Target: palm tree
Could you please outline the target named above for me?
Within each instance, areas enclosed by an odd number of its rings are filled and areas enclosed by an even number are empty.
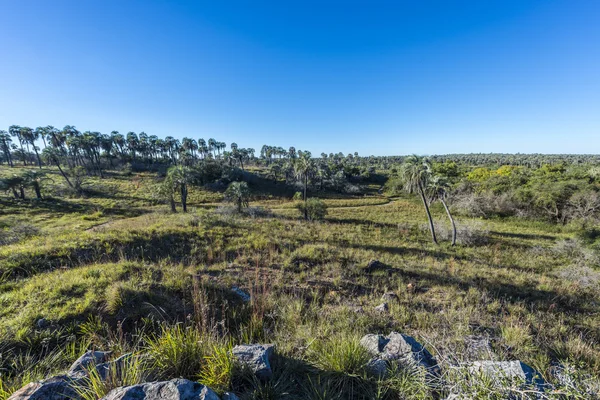
[[[241,212],[243,207],[249,207],[249,201],[250,191],[246,182],[232,182],[228,187],[225,193],[226,198],[230,201],[237,205],[238,212],[242,213]]]
[[[430,163],[426,158],[413,155],[406,158],[400,169],[400,175],[404,183],[404,189],[410,194],[418,192],[421,197],[428,218],[430,230],[433,242],[438,244],[432,218],[425,194],[425,190],[431,173]]]
[[[181,200],[183,212],[187,212],[187,205],[188,185],[193,181],[193,177],[191,171],[188,167],[182,166],[174,166],[169,169],[167,173],[167,177],[172,183],[176,191],[177,187],[180,190]]]
[[[11,125],[9,128],[9,134],[14,137],[18,139],[21,150],[21,154],[23,163],[25,165],[27,165],[26,160],[26,154],[23,147],[23,141],[21,127],[17,125]]]
[[[431,194],[432,201],[436,200],[440,200],[444,207],[448,217],[451,223],[453,232],[452,237],[452,245],[453,247],[456,243],[457,232],[455,222],[453,218],[447,205],[446,201],[450,187],[449,183],[446,178],[440,175],[436,175],[432,177],[429,183],[429,187],[428,188]]]
[[[71,188],[76,189],[64,171],[61,167],[60,160],[62,153],[58,148],[54,147],[46,147],[42,153],[46,160],[57,165],[59,171],[67,183]]]
[[[41,190],[41,183],[47,180],[52,180],[46,176],[46,171],[34,170],[26,171],[23,175],[24,183],[26,186],[30,186],[34,189],[37,199],[42,199]]]
[[[0,130],[0,147],[1,147],[8,164],[13,168],[13,164],[11,156],[10,144],[12,140],[11,140],[10,136],[6,131],[2,130]]]
[[[303,199],[305,204],[304,211],[304,216],[306,220],[308,220],[308,216],[306,204],[307,200],[307,192],[308,180],[309,176],[314,170],[314,164],[311,158],[311,153],[307,151],[303,152],[298,151],[298,157],[294,163],[294,168],[295,174],[298,179],[302,180],[304,184],[304,188]]]

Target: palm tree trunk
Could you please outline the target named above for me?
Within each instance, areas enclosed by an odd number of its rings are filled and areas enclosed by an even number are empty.
[[[181,200],[182,204],[183,212],[187,212],[187,188],[185,183],[181,184]]]
[[[36,147],[34,143],[33,147],[37,158],[39,168],[40,168],[41,170],[42,166],[41,160]]]
[[[455,246],[456,243],[457,233],[455,222],[444,199],[442,196],[440,199],[445,209],[452,226],[452,246]]]
[[[169,198],[170,202],[171,212],[175,213],[176,211],[176,207],[173,195],[173,193],[171,193]]]
[[[33,188],[34,188],[37,199],[42,199],[41,193],[40,186],[38,182],[34,182],[33,184]]]
[[[425,196],[424,191],[420,182],[419,181],[418,187],[422,200],[424,206],[427,214],[429,225],[430,230],[433,242],[437,245],[438,244],[436,236],[432,218],[429,207],[427,203],[427,200]]]
[[[305,176],[304,195],[304,216],[305,220],[308,220],[307,200],[307,181],[308,175],[306,172]]]
[[[20,192],[20,198],[23,200],[25,200],[25,195],[24,188],[22,187],[19,188]]]
[[[71,188],[74,188],[73,184],[71,182],[67,176],[62,169],[58,160],[55,161],[57,161],[56,163],[59,170],[61,174]]]

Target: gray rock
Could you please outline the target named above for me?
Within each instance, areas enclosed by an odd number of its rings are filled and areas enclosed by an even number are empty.
[[[201,384],[184,379],[175,379],[168,381],[156,382],[152,382],[125,387],[116,388],[103,397],[102,400],[220,400],[216,393],[209,388]]]
[[[396,362],[401,365],[409,367],[423,367],[429,372],[436,375],[439,373],[439,369],[433,356],[429,353],[425,347],[409,336],[395,332],[391,332],[388,336],[370,334],[365,336],[361,339],[360,343],[374,358],[384,360]]]
[[[243,302],[249,302],[251,299],[251,297],[248,293],[236,286],[232,286],[231,291],[241,298]]]
[[[270,358],[274,349],[273,345],[269,344],[256,344],[252,345],[240,345],[236,346],[231,350],[241,364],[250,368],[254,372],[256,376],[262,379],[267,379],[271,377],[272,373],[270,365]]]
[[[378,378],[386,378],[388,369],[388,364],[386,360],[377,358],[373,358],[366,364],[367,371],[374,376]]]
[[[107,380],[110,376],[115,377],[120,379],[123,369],[127,362],[131,361],[133,357],[133,353],[127,353],[118,358],[114,360],[96,365],[96,369],[102,381]]]
[[[39,318],[41,319],[37,320],[36,325],[38,329],[43,329],[47,327],[48,325],[48,321],[44,318]]]
[[[389,311],[389,307],[388,304],[384,302],[384,303],[381,304],[375,307],[375,311],[382,313],[385,313]]]
[[[221,396],[221,400],[239,400],[239,397],[234,394],[229,392],[226,392]]]
[[[469,361],[484,360],[492,360],[494,356],[491,346],[490,338],[486,336],[471,335],[464,338],[465,349],[464,353],[465,359]]]
[[[541,387],[545,384],[539,373],[529,366],[519,361],[476,361],[468,365],[468,369],[471,374],[484,374],[484,375],[500,384],[504,381],[521,381],[526,384]]]
[[[105,362],[108,358],[110,352],[96,351],[88,350],[78,359],[73,363],[68,372],[68,376],[79,375],[87,375],[87,369],[93,365],[98,365]]]
[[[395,302],[399,301],[399,297],[393,292],[387,292],[383,294],[381,300],[384,302],[390,302],[395,301]]]
[[[33,382],[23,387],[11,395],[8,400],[76,400],[80,398],[72,386],[80,382],[80,380],[75,378],[75,379],[65,375],[61,375],[37,382]]]

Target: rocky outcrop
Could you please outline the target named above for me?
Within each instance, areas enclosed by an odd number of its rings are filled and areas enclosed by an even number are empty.
[[[108,358],[110,352],[88,350],[78,359],[74,362],[68,372],[69,376],[85,374],[86,375],[89,368],[94,365],[98,365],[105,362]]]
[[[425,369],[428,373],[438,375],[439,369],[435,360],[425,347],[419,343],[412,337],[396,332],[392,332],[387,336],[371,334],[364,336],[359,343],[374,357],[369,363],[371,371],[375,373],[382,370],[382,363],[376,360],[382,360],[386,362],[394,362],[402,366],[411,367],[420,367]]]
[[[522,382],[527,385],[533,385],[541,388],[545,384],[539,373],[531,367],[520,361],[476,361],[468,364],[468,370],[472,375],[480,374],[484,375],[498,384],[501,384],[505,381],[515,381]]]
[[[66,375],[61,375],[41,381],[30,383],[11,395],[8,400],[71,400],[80,398],[77,393],[73,388],[73,386],[80,382],[80,378],[73,378]]]
[[[220,400],[216,393],[209,388],[201,384],[184,379],[174,379],[174,380],[158,382],[153,382],[118,388],[114,389],[100,400]]]
[[[263,379],[267,379],[271,377],[272,373],[270,362],[270,358],[274,350],[274,346],[270,344],[256,344],[252,345],[240,345],[236,346],[232,349],[232,353],[242,365],[247,367],[254,372],[257,377]]]
[[[388,304],[384,302],[384,303],[381,304],[375,307],[374,310],[380,313],[386,313],[389,311],[389,307]]]
[[[397,294],[393,292],[387,292],[382,295],[381,300],[384,302],[398,302],[399,300],[399,298]]]

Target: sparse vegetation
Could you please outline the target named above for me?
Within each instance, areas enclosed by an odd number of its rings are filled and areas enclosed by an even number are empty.
[[[217,392],[233,391],[248,398],[371,399],[423,399],[446,395],[458,388],[472,396],[533,395],[514,381],[499,390],[491,382],[459,367],[465,336],[486,334],[496,360],[520,360],[536,368],[552,387],[543,394],[549,398],[597,398],[600,361],[597,309],[600,299],[600,275],[597,194],[600,189],[595,173],[598,160],[585,158],[574,164],[569,156],[532,163],[531,156],[497,161],[476,157],[430,158],[367,158],[330,154],[315,159],[305,152],[266,146],[257,158],[250,149],[226,151],[222,142],[182,141],[113,133],[110,137],[79,134],[71,126],[60,131],[48,128],[46,137],[53,156],[42,150],[39,162],[34,152],[2,152],[0,216],[0,400],[25,384],[63,371],[87,348],[112,350],[112,358],[135,353],[124,374],[102,381],[92,374],[79,392],[83,398],[98,398],[115,386],[152,379],[184,377],[207,384]],[[443,374],[434,381],[424,374],[390,365],[386,377],[375,376],[365,367],[370,358],[358,341],[367,333],[386,333],[393,329],[416,337],[438,360]],[[274,343],[273,375],[270,381],[258,380],[231,357],[232,346],[249,342]],[[375,311],[384,293],[393,293],[386,312]],[[248,293],[248,303],[230,289],[234,286]],[[566,381],[554,371],[559,364],[569,377]],[[74,137],[91,139],[75,148]]]

